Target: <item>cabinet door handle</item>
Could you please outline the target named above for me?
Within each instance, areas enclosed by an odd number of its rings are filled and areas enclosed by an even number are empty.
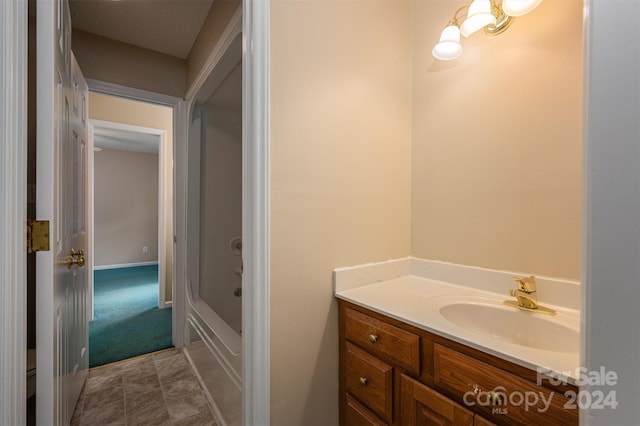
[[[367,386],[368,382],[368,379],[364,377],[360,377],[359,381],[361,386]]]
[[[369,337],[370,342],[373,344],[377,343],[378,339],[378,336],[374,334],[370,334]]]

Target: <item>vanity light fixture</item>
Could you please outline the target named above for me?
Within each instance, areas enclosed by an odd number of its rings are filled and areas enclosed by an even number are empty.
[[[432,54],[435,58],[443,61],[457,59],[462,53],[463,49],[460,43],[460,33],[466,38],[484,27],[484,32],[489,35],[501,34],[512,24],[514,17],[524,15],[533,11],[543,0],[502,0],[499,6],[496,0],[474,0],[469,4],[458,9],[441,34],[440,41],[433,47]],[[458,19],[458,14],[467,9],[466,17],[460,26]]]
[[[502,9],[504,12],[506,14],[513,17],[522,16],[534,10],[543,0],[503,0],[502,5]]]
[[[497,21],[492,12],[492,0],[473,0],[468,9],[467,17],[463,22],[460,28],[460,31],[463,36],[468,37],[479,30],[489,25],[495,25]]]
[[[442,32],[439,42],[434,47],[432,51],[432,55],[439,60],[452,60],[458,58],[463,53],[463,49],[460,43],[460,35],[461,33],[458,22],[455,16],[453,17]]]

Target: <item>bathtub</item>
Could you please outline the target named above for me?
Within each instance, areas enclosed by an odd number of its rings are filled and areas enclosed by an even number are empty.
[[[242,229],[242,40],[239,34],[216,65],[191,104],[188,132],[187,257],[186,326],[185,353],[205,391],[219,424],[232,426],[242,424],[242,258],[241,253]]]
[[[214,411],[218,423],[222,425],[241,425],[242,382],[241,371],[242,355],[242,345],[241,336],[232,328],[205,302],[196,296],[188,295],[188,305],[186,322],[187,330],[187,344],[184,351],[196,374]]]

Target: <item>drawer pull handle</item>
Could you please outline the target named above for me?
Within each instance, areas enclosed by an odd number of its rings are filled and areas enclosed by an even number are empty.
[[[359,381],[361,386],[367,386],[368,382],[368,379],[364,377],[360,377]]]
[[[504,405],[505,401],[503,399],[503,394],[493,391],[489,391],[488,394],[492,405]]]
[[[378,340],[378,336],[373,334],[370,334],[369,337],[370,342],[373,344],[377,343]]]

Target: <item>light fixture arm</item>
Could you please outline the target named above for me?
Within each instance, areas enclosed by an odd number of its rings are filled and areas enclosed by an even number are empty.
[[[502,9],[502,7],[497,5],[495,0],[491,0],[491,5],[492,13],[496,18],[496,24],[486,26],[484,30],[486,34],[491,35],[498,35],[502,33],[508,29],[515,19],[514,17],[506,15]]]
[[[454,14],[453,18],[450,20],[448,25],[454,25],[459,26],[458,19],[458,14],[462,12],[462,11],[466,9],[467,10],[469,9],[469,5],[465,5],[456,10],[456,11]]]

